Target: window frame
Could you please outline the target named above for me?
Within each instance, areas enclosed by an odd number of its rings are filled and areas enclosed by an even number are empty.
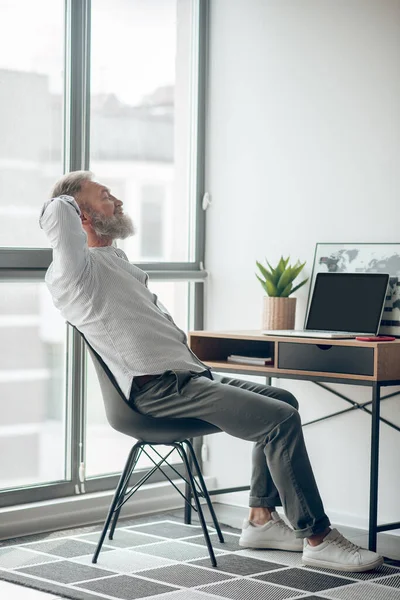
[[[204,195],[205,155],[205,122],[206,78],[209,0],[192,0],[196,22],[196,35],[194,40],[192,72],[196,93],[192,94],[192,164],[191,173],[192,183],[191,216],[190,231],[194,233],[188,242],[192,245],[194,260],[186,262],[135,263],[149,274],[153,281],[185,281],[194,283],[192,296],[190,302],[193,309],[192,323],[195,329],[203,329],[204,290],[207,274],[204,268],[205,240],[205,212],[202,207],[202,199]],[[90,145],[90,30],[91,0],[65,0],[65,64],[63,166],[64,172],[89,169]],[[113,489],[117,485],[119,474],[93,477],[80,481],[79,467],[84,458],[85,402],[84,394],[85,354],[81,338],[68,325],[67,330],[67,405],[69,428],[67,435],[66,473],[71,476],[68,480],[46,483],[8,490],[0,491],[0,507],[29,503]],[[0,283],[11,281],[42,282],[52,259],[52,250],[45,248],[0,248]],[[151,478],[151,482],[164,479],[159,475]],[[133,481],[142,475],[143,471],[134,476]]]

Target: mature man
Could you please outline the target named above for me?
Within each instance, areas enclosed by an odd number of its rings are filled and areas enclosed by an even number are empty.
[[[93,181],[91,172],[77,171],[64,176],[54,187],[51,199],[45,202],[40,219],[40,225],[46,233],[53,249],[53,261],[46,275],[46,281],[56,306],[65,318],[81,331],[110,368],[127,399],[140,412],[156,417],[190,417],[202,419],[216,425],[230,435],[254,442],[249,517],[244,522],[239,544],[244,547],[303,551],[303,564],[346,571],[366,571],[379,566],[384,561],[378,554],[362,549],[348,541],[336,529],[331,529],[315,481],[303,439],[297,400],[285,390],[217,376],[189,350],[186,335],[175,324],[172,318],[148,287],[148,275],[129,262],[124,252],[112,244],[114,239],[122,239],[134,233],[132,220],[123,213],[122,202],[113,196],[107,187]],[[292,529],[278,515],[275,506],[282,506]]]

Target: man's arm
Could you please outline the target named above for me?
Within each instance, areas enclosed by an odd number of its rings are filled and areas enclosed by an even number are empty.
[[[89,251],[87,243],[87,237],[82,227],[80,216],[80,208],[72,196],[61,196],[45,202],[39,220],[40,226],[46,234],[53,249],[53,268],[58,274],[73,280],[78,280],[82,275],[89,260]]]

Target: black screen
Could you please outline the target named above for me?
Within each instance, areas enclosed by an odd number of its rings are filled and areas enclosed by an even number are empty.
[[[307,320],[306,329],[358,332],[363,333],[378,333],[384,300],[386,296],[386,292],[389,279],[389,275],[380,273],[317,273],[314,289]]]

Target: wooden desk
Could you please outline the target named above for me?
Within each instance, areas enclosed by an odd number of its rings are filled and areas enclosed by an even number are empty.
[[[377,533],[400,528],[400,522],[377,525],[378,503],[379,447],[380,420],[399,431],[399,427],[380,417],[381,387],[400,385],[400,340],[389,342],[363,342],[355,340],[333,340],[310,338],[271,336],[262,335],[259,331],[194,331],[189,333],[189,346],[202,361],[216,371],[263,376],[267,377],[269,384],[271,377],[312,381],[324,387],[322,382],[328,382],[352,385],[370,386],[372,394],[370,402],[359,404],[341,394],[335,394],[352,404],[350,408],[314,421],[326,419],[349,410],[360,409],[371,414],[370,502],[369,511],[369,549],[376,550],[376,541]],[[229,354],[266,357],[270,356],[273,360],[273,364],[266,366],[255,366],[226,362]],[[244,490],[243,488],[232,488],[226,491]],[[368,410],[367,405],[372,405],[372,411]]]

